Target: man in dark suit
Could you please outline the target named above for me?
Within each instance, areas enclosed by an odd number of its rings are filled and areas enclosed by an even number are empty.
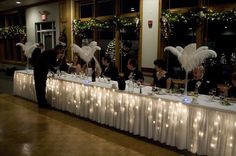
[[[34,50],[31,57],[30,62],[33,67],[36,66],[34,65],[38,63],[37,62],[41,54],[43,47],[44,47],[42,43],[39,43],[38,45]]]
[[[57,45],[54,49],[48,50],[43,52],[40,56],[37,62],[34,66],[34,75],[36,94],[37,96],[37,100],[39,107],[49,107],[49,106],[45,97],[46,89],[46,85],[47,75],[49,70],[55,73],[56,73],[56,69],[54,67],[58,66],[58,64],[57,60],[61,58],[64,54],[64,47],[61,45]]]
[[[143,82],[144,80],[143,74],[142,72],[138,70],[137,62],[136,59],[132,59],[128,60],[127,68],[128,68],[130,72],[129,73],[129,74],[124,77],[127,79],[131,79],[131,80]]]
[[[199,94],[203,94],[208,95],[210,90],[211,89],[215,87],[213,83],[205,77],[204,76],[204,67],[202,66],[198,66],[200,67],[196,67],[193,71],[193,79],[191,79],[188,83],[188,91],[195,91],[199,93]]]
[[[117,67],[114,66],[111,62],[111,61],[110,57],[106,56],[105,56],[102,61],[102,63],[104,66],[103,70],[101,75],[107,77],[111,78],[111,80],[115,80],[115,81],[117,80],[119,76]]]

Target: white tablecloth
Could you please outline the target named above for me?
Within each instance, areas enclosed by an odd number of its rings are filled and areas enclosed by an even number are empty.
[[[222,106],[218,101],[214,102],[207,96],[202,95],[197,98],[194,103],[186,105],[181,103],[183,97],[179,95],[150,95],[152,87],[144,86],[140,95],[137,87],[133,93],[111,89],[112,84],[117,82],[112,82],[109,84],[101,82],[92,82],[85,80],[78,79],[71,75],[59,76],[61,77],[48,78],[47,83],[47,100],[55,108],[72,113],[85,118],[125,131],[151,139],[156,140],[171,146],[175,146],[179,149],[184,149],[201,155],[218,156],[236,156],[236,105],[226,106]],[[14,94],[31,100],[36,101],[33,76],[31,71],[16,71],[14,77]]]

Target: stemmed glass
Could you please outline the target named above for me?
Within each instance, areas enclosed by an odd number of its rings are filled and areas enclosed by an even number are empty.
[[[128,86],[129,92],[133,92],[134,90],[134,78],[133,80],[134,77],[131,73],[128,78],[129,78],[128,82]]]
[[[110,84],[111,78],[109,77],[107,77],[108,84]]]
[[[142,94],[142,85],[143,81],[144,80],[140,79],[136,82],[140,90],[140,94]]]
[[[209,90],[209,95],[213,96],[212,97],[211,100],[214,101],[216,94],[216,88],[213,88]]]

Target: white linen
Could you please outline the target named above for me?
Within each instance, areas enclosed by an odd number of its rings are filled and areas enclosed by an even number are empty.
[[[112,84],[118,85],[113,81],[109,83],[99,82],[91,82],[91,79],[87,80],[76,78],[72,75],[64,75],[59,77],[48,78],[47,83],[47,90],[46,94],[48,102],[55,108],[72,113],[85,118],[125,131],[151,139],[156,140],[171,146],[175,146],[179,149],[186,149],[190,151],[201,155],[218,156],[236,156],[236,105],[227,106],[223,106],[218,102],[212,102],[209,96],[200,95],[195,101],[195,104],[182,104],[182,95],[151,95],[151,87],[145,86],[142,89],[142,94],[139,94],[139,88],[135,88],[133,93],[111,89]],[[14,75],[14,94],[28,99],[36,101],[32,71],[16,71]]]

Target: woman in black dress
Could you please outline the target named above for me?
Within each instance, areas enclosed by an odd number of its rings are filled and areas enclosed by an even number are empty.
[[[155,69],[154,73],[153,74],[153,85],[157,87],[168,89],[170,89],[171,85],[171,78],[167,71],[165,69],[166,66],[164,61],[158,59],[154,61]]]

